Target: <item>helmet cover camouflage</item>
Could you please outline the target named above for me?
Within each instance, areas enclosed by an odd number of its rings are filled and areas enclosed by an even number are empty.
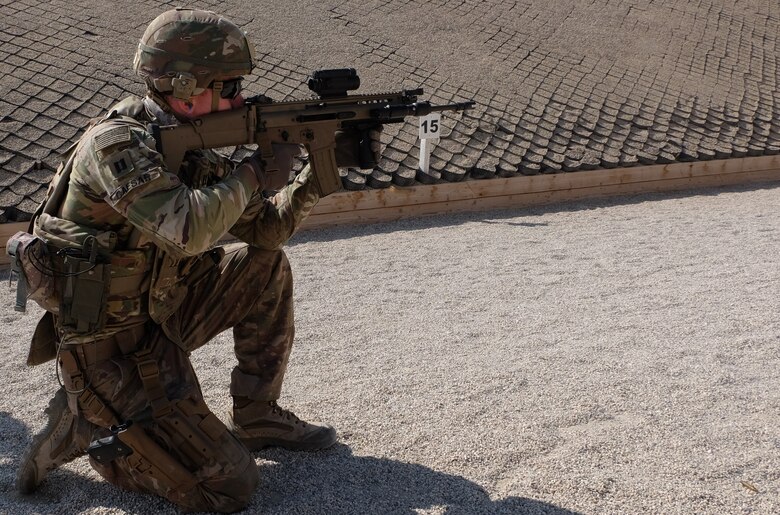
[[[134,70],[147,81],[150,88],[161,93],[171,92],[177,98],[185,99],[203,92],[212,82],[236,78],[250,73],[254,66],[254,49],[245,32],[233,23],[213,12],[193,9],[177,8],[163,13],[150,23],[140,41],[134,59]]]

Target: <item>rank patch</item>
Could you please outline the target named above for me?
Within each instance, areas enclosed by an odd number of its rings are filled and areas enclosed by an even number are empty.
[[[134,162],[129,151],[126,150],[110,156],[107,163],[111,171],[115,178],[120,178],[135,170]]]
[[[155,179],[161,176],[161,172],[160,169],[155,169],[143,173],[129,180],[112,192],[109,196],[110,201],[114,203],[118,201],[134,189]]]

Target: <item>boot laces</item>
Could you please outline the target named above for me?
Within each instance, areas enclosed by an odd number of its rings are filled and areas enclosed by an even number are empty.
[[[85,455],[86,451],[80,447],[76,440],[79,427],[79,422],[77,417],[72,418],[67,411],[68,407],[57,406],[53,399],[44,411],[49,417],[47,424],[38,436],[39,438],[51,440],[55,440],[59,438],[69,438],[70,440],[65,449],[52,459],[51,463],[45,467],[47,472],[55,469],[61,465],[68,463],[79,457]]]
[[[281,417],[291,421],[296,424],[302,423],[302,424],[306,425],[306,423],[297,417],[292,411],[285,409],[278,405],[276,401],[269,401],[269,405],[272,409],[272,413],[277,414]]]
[[[80,457],[85,455],[86,451],[79,449],[75,444],[71,444],[71,448],[65,453],[59,456],[50,464],[46,468],[47,472],[49,472]]]

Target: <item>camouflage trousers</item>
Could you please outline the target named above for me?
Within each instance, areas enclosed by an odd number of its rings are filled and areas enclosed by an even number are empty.
[[[140,375],[136,360],[121,355],[90,364],[88,345],[80,351],[79,365],[90,390],[107,404],[120,420],[132,420],[134,424],[141,424],[147,434],[195,476],[196,485],[186,490],[163,484],[128,458],[119,458],[104,466],[91,459],[92,466],[108,481],[126,489],[161,495],[188,511],[210,511],[229,512],[241,509],[247,504],[259,481],[256,463],[246,448],[209,409],[204,401],[199,383],[189,359],[189,354],[226,329],[232,327],[238,363],[231,375],[231,393],[260,401],[278,399],[293,339],[292,278],[289,262],[282,251],[264,251],[237,244],[224,247],[224,256],[210,269],[190,281],[187,300],[163,326],[148,325],[140,347],[152,350],[152,356],[159,369],[159,379],[171,411],[163,417],[152,417],[153,407]],[[80,415],[99,426],[98,421],[80,405]],[[96,428],[94,438],[107,435],[105,428]],[[176,334],[179,345],[165,335]]]

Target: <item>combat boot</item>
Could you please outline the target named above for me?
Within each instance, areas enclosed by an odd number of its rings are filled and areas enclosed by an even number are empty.
[[[60,388],[51,400],[45,411],[48,417],[47,423],[41,432],[35,436],[31,444],[23,455],[16,479],[16,487],[18,492],[22,494],[30,494],[34,492],[50,471],[85,454],[91,437],[91,425],[81,417],[75,417],[68,407],[67,395],[64,389]]]
[[[332,426],[318,422],[306,422],[301,420],[290,411],[282,408],[274,401],[253,401],[249,399],[234,397],[234,406],[228,425],[233,433],[242,441],[249,450],[254,451],[273,446],[279,446],[290,450],[307,451],[316,451],[331,447],[337,440],[336,431]]]

